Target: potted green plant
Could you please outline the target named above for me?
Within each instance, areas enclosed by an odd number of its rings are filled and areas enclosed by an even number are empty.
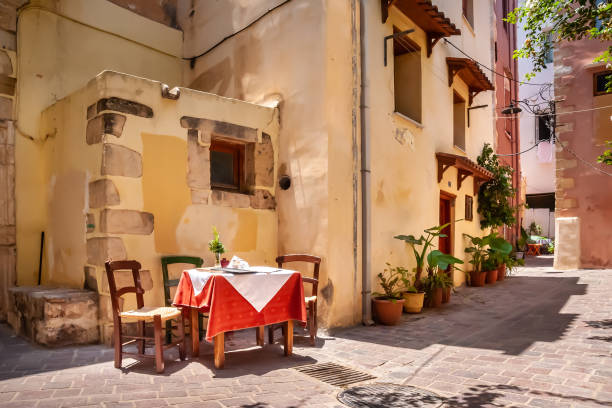
[[[504,280],[506,273],[506,265],[508,261],[513,248],[511,243],[507,241],[502,237],[497,236],[497,234],[492,234],[489,243],[489,250],[494,259],[497,264],[497,275],[496,279],[499,281]]]
[[[442,304],[451,302],[450,301],[451,295],[454,290],[454,283],[451,275],[445,272],[442,277],[443,281]]]
[[[450,290],[453,284],[451,277],[445,272],[450,266],[456,264],[462,264],[463,261],[450,255],[437,250],[432,250],[427,256],[427,269],[428,275],[424,280],[423,284],[429,308],[430,307],[439,307],[443,301],[445,290]],[[447,298],[450,299],[450,293]]]
[[[510,254],[506,260],[505,264],[506,266],[506,274],[511,275],[514,270],[519,266],[524,266],[525,262],[524,259],[518,258],[513,254]]]
[[[418,239],[412,235],[398,235],[393,238],[395,238],[406,242],[411,248],[415,257],[416,263],[414,282],[415,288],[420,289],[423,284],[422,280],[422,276],[428,251],[433,245],[434,239],[441,237],[448,237],[444,234],[441,231],[451,224],[449,223],[442,225],[429,228],[425,230],[424,229],[425,235],[421,235]]]
[[[214,254],[216,263],[215,262],[215,266],[220,266],[220,255],[226,252],[224,246],[220,241],[219,234],[215,226],[212,227],[214,239],[209,241],[208,246],[209,250]]]
[[[488,284],[492,284],[496,282],[498,273],[497,272],[498,266],[499,264],[498,255],[488,250],[485,258],[482,263],[482,270],[485,275],[485,282]]]
[[[486,276],[486,272],[482,272],[482,267],[488,253],[486,248],[488,244],[489,237],[475,237],[465,234],[469,239],[471,246],[465,247],[465,252],[469,254],[470,258],[469,262],[473,268],[469,273],[469,282],[471,286],[484,286]]]
[[[403,293],[404,303],[403,307],[405,312],[410,313],[421,313],[423,306],[425,293],[422,289],[417,289],[414,279],[414,269],[412,273],[406,269],[401,267],[397,267],[402,275],[402,282],[404,283],[405,289]]]
[[[526,230],[522,227],[521,226],[520,231],[521,229],[520,236],[517,241],[517,245],[516,258],[520,259],[524,259],[525,257],[525,252],[527,248],[527,241],[529,240],[529,236]]]
[[[372,299],[373,313],[374,319],[385,325],[394,325],[398,323],[401,317],[404,300],[400,289],[400,285],[402,281],[402,273],[396,268],[391,267],[391,265],[387,263],[388,268],[377,275],[378,280],[383,290],[382,294],[378,292],[373,293],[374,297]]]

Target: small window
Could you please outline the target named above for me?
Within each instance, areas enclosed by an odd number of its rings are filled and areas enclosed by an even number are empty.
[[[508,29],[508,24],[510,24],[506,21],[505,20],[510,12],[509,7],[510,9],[508,0],[502,0],[502,18],[504,19],[503,24],[504,27],[507,31]]]
[[[612,80],[612,71],[606,71],[594,74],[594,95],[597,96],[607,94],[611,92],[607,87],[608,82]]]
[[[465,199],[465,220],[470,221],[474,220],[473,219],[473,197],[466,194]]]
[[[421,124],[422,116],[421,63],[421,49],[416,43],[404,35],[394,38],[394,85],[395,111]],[[401,31],[394,27],[394,33]]]
[[[211,183],[212,188],[236,191],[240,191],[242,186],[242,177],[244,166],[244,145],[240,144],[230,143],[213,139],[210,148],[210,161]]]
[[[536,142],[545,141],[553,141],[554,129],[554,116],[549,114],[545,114],[547,115],[542,115],[538,116],[536,123],[537,128],[536,131],[536,138],[537,138]]]
[[[474,11],[473,0],[463,0],[463,5],[462,9],[463,11],[463,15],[466,19],[472,28],[474,28]]]
[[[465,119],[466,111],[465,100],[454,91],[453,102],[453,137],[454,145],[460,149],[464,151],[466,150],[465,135],[465,129],[466,123]]]

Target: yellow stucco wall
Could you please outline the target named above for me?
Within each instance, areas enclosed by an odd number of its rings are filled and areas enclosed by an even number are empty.
[[[279,192],[279,252],[310,252],[323,257],[320,312],[325,326],[339,326],[357,323],[361,317],[361,271],[359,155],[359,99],[359,43],[355,39],[359,32],[359,2],[350,0],[294,0],[271,13],[248,30],[232,38],[198,60],[194,68],[185,67],[185,82],[192,87],[257,102],[273,97],[281,98],[280,164],[294,180],[288,192]],[[487,108],[471,112],[471,127],[466,130],[466,154],[452,146],[452,97],[454,89],[468,101],[467,86],[457,77],[452,87],[448,87],[446,57],[460,55],[442,42],[438,43],[430,59],[425,56],[425,33],[393,8],[387,24],[380,23],[380,2],[371,1],[364,10],[369,28],[367,40],[368,134],[371,139],[372,279],[384,268],[385,262],[412,267],[415,261],[404,243],[392,238],[398,234],[419,234],[424,229],[438,224],[438,204],[440,189],[456,195],[455,218],[463,218],[465,194],[474,195],[471,176],[457,192],[456,169],[449,169],[438,186],[435,152],[445,152],[477,157],[485,141],[493,143],[493,92],[485,92],[475,98],[474,105],[489,104]],[[393,62],[384,68],[382,37],[393,33],[393,24],[402,29],[415,28],[416,32],[409,36],[422,47],[423,120],[420,127],[394,113]],[[461,16],[461,3],[454,1],[435,2],[464,33],[449,40],[489,66],[492,60],[491,26],[492,14],[491,5],[482,0],[475,9],[475,30],[470,30]],[[185,12],[180,23],[185,30],[185,49],[193,54],[208,49],[218,34],[218,25],[204,21],[191,21]],[[215,15],[214,21],[224,21],[228,27],[243,27],[249,20],[246,5],[233,1],[223,9],[204,1],[195,1],[196,15]],[[464,258],[464,233],[481,234],[476,205],[474,221],[460,221],[455,226],[454,254]],[[274,6],[278,2],[259,0],[254,5],[263,9]],[[456,273],[455,284],[463,283],[463,274]]]
[[[34,284],[37,278],[41,231],[45,229],[47,214],[44,207],[49,198],[45,182],[44,153],[53,142],[39,126],[41,112],[50,105],[82,87],[104,69],[110,69],[161,81],[173,86],[181,84],[182,76],[180,55],[182,50],[182,33],[144,18],[104,0],[88,0],[85,8],[81,0],[33,0],[19,12],[17,62],[18,72],[16,114],[17,120],[16,143],[16,174],[17,255],[18,285]],[[76,120],[68,116],[67,120]]]
[[[84,88],[63,99],[44,111],[41,122],[42,131],[54,133],[51,143],[46,143],[44,181],[42,185],[50,191],[47,207],[48,220],[45,282],[66,286],[81,287],[84,281],[83,267],[87,264],[86,239],[111,236],[122,238],[129,259],[137,259],[151,275],[153,289],[145,294],[147,304],[163,304],[163,289],[160,257],[166,255],[190,255],[204,257],[206,265],[213,265],[214,259],[206,244],[212,237],[211,226],[217,226],[229,257],[236,254],[254,264],[272,265],[277,254],[277,216],[275,210],[224,207],[212,204],[196,204],[192,202],[190,188],[187,183],[188,162],[187,129],[181,127],[180,117],[187,116],[211,119],[253,128],[270,135],[274,147],[278,141],[278,109],[260,106],[180,87],[180,97],[177,101],[161,98],[161,83],[128,75],[106,71],[99,75]],[[104,97],[117,97],[144,104],[153,109],[153,118],[128,115],[121,136],[105,135],[105,142],[123,146],[140,153],[142,157],[142,177],[101,176],[102,143],[87,145],[85,135],[87,106]],[[88,182],[102,178],[111,179],[119,193],[121,203],[104,208],[145,211],[153,214],[155,227],[152,234],[106,233],[100,231],[100,214],[103,208],[89,208]],[[88,212],[94,215],[95,231],[86,234],[84,218]],[[96,268],[97,288],[105,288],[102,265],[89,265]]]

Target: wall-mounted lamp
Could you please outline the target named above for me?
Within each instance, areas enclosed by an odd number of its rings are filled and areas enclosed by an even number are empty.
[[[287,190],[290,188],[291,184],[291,178],[287,175],[282,175],[279,179],[279,185],[282,190]]]

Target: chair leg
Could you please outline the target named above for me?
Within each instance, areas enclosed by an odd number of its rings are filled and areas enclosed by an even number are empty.
[[[163,373],[164,369],[163,346],[163,337],[161,319],[161,315],[154,315],[154,331],[155,351],[155,355],[156,369],[157,373]]]
[[[308,321],[309,328],[310,342],[311,346],[314,346],[316,341],[316,333],[317,329],[316,322],[316,306],[314,302],[309,302],[308,318],[309,322]]]
[[[172,322],[171,320],[167,320],[165,324],[166,330],[166,344],[171,343],[172,341]]]
[[[274,325],[270,325],[268,328],[269,345],[270,344],[274,344]]]
[[[199,334],[200,338],[204,338],[205,334],[205,332],[203,322],[203,316],[200,312],[198,315],[199,329]]]
[[[121,368],[122,362],[122,351],[121,328],[121,322],[115,322],[113,327],[114,349],[115,353],[114,354],[114,364],[115,368]]]
[[[145,337],[145,322],[143,321],[138,321],[137,324],[137,330],[138,336]],[[137,341],[137,345],[138,353],[140,354],[144,354],[145,352],[145,341],[146,340],[142,339]]]
[[[179,318],[178,330],[179,332],[180,342],[178,348],[179,346],[179,356],[181,361],[184,361],[186,356],[186,349],[185,330],[184,317],[181,315]]]

